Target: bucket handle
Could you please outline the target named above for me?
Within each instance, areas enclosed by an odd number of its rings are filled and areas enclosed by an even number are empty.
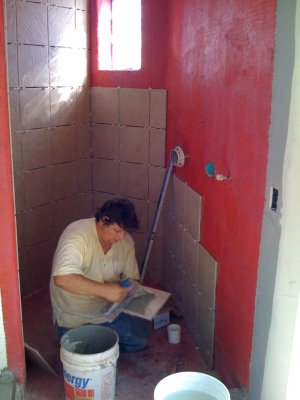
[[[115,364],[111,361],[110,360],[110,364],[116,369],[117,369],[117,365]]]

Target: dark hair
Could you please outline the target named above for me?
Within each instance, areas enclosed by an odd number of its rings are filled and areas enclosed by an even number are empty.
[[[131,201],[125,198],[113,198],[113,199],[106,201],[101,207],[97,209],[95,216],[97,223],[101,220],[103,221],[104,225],[109,225],[116,224],[120,226],[123,230],[129,231],[138,229],[140,224],[137,218],[134,206]]]

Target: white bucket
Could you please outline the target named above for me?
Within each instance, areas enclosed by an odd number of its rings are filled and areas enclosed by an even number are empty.
[[[64,369],[64,379],[66,400],[77,400],[81,399],[94,400],[113,400],[115,397],[115,386],[117,361],[119,354],[118,335],[110,328],[94,325],[87,325],[72,329],[63,335],[61,342],[60,356]]]
[[[205,374],[196,372],[179,372],[168,376],[163,379],[156,385],[154,393],[154,400],[230,400],[230,395],[228,390],[225,385],[215,378]]]

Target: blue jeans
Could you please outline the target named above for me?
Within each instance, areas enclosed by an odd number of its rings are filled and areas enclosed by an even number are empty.
[[[121,313],[115,320],[110,323],[108,322],[96,325],[105,326],[111,328],[118,334],[119,338],[119,342],[120,350],[126,352],[136,352],[141,350],[147,345],[149,333],[148,332],[148,325],[146,320],[140,318],[134,317],[124,313]],[[64,327],[57,325],[58,333],[60,338],[67,332],[72,328]]]

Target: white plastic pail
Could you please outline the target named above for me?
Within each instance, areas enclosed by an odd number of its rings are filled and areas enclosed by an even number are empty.
[[[83,399],[90,400],[113,400],[115,397],[115,385],[117,361],[119,354],[118,335],[110,328],[94,325],[87,325],[72,329],[63,335],[61,342],[60,357],[63,364],[64,374],[64,380],[66,400],[79,400]]]
[[[179,372],[168,376],[163,379],[156,385],[154,393],[154,400],[226,400],[230,400],[230,395],[228,390],[222,382],[215,378],[205,374],[196,372]]]

